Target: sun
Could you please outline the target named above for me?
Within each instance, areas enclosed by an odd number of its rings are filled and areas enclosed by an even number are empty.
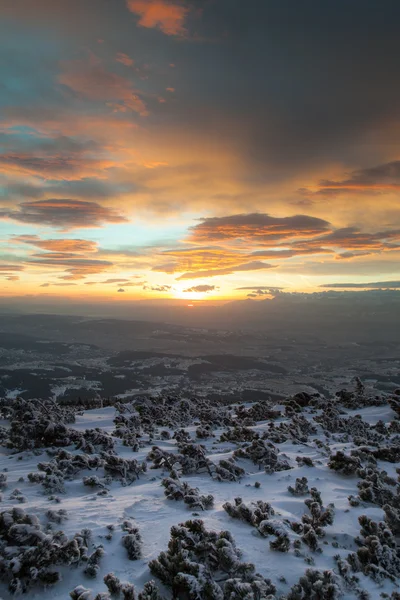
[[[189,302],[198,300],[202,300],[206,297],[206,293],[204,292],[185,292],[183,289],[179,290],[178,289],[174,291],[174,298],[188,300]]]

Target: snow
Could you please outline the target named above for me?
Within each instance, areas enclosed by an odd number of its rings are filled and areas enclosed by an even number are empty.
[[[12,453],[3,448],[0,454],[0,471],[8,470],[8,483],[0,509],[3,511],[16,506],[36,515],[45,523],[44,515],[48,509],[65,509],[70,517],[60,526],[70,537],[83,528],[91,529],[96,543],[103,543],[106,554],[100,563],[100,575],[95,579],[88,579],[83,573],[83,569],[60,567],[64,581],[47,590],[37,588],[28,592],[27,597],[43,600],[66,600],[74,587],[80,585],[92,589],[94,594],[106,590],[102,577],[113,571],[120,579],[134,583],[140,590],[145,582],[153,578],[147,564],[168,546],[170,527],[192,517],[192,512],[184,503],[166,499],[160,481],[169,473],[160,469],[150,469],[132,484],[125,487],[115,480],[108,486],[110,493],[105,496],[97,495],[96,491],[83,485],[82,477],[96,472],[82,471],[72,481],[66,481],[66,494],[60,495],[61,503],[56,504],[43,494],[41,485],[28,483],[27,474],[36,470],[38,462],[50,460],[44,448],[38,455],[31,452]],[[219,482],[202,473],[181,477],[193,487],[198,487],[201,494],[213,494],[214,508],[200,513],[207,529],[230,531],[242,553],[242,560],[254,563],[258,572],[271,579],[278,589],[277,596],[287,592],[309,565],[291,549],[289,553],[283,554],[269,550],[269,540],[260,536],[255,528],[244,522],[229,517],[223,508],[223,504],[239,496],[247,503],[262,500],[271,504],[275,511],[273,519],[277,524],[284,519],[299,521],[306,510],[303,497],[292,496],[287,489],[299,477],[307,476],[309,488],[316,487],[321,493],[324,506],[335,504],[335,522],[326,528],[326,537],[321,541],[322,553],[312,553],[305,546],[302,550],[303,557],[312,556],[318,569],[335,569],[333,557],[338,554],[345,558],[350,551],[355,549],[354,538],[359,535],[358,517],[363,514],[381,521],[384,513],[378,506],[362,504],[358,507],[350,507],[348,500],[350,494],[357,495],[357,477],[341,475],[327,468],[328,454],[312,444],[279,443],[280,457],[288,459],[293,469],[267,474],[244,459],[238,463],[246,469],[246,476],[239,482]],[[115,407],[82,412],[71,427],[79,431],[91,428],[100,428],[110,434],[114,431]],[[122,543],[121,523],[127,518],[138,526],[143,539],[143,554],[141,560],[129,561]],[[215,462],[230,457],[237,444],[218,441],[221,427],[210,440],[196,440],[205,445],[210,459]],[[369,407],[362,410],[363,419],[372,425],[380,419],[388,421],[393,419],[393,412],[387,407]],[[382,592],[392,593],[393,585],[388,579],[381,587],[365,576],[359,575],[362,586],[370,592],[372,598],[378,598]],[[115,437],[118,456],[144,461],[152,445],[150,443],[135,454]],[[176,441],[155,439],[153,443],[168,451],[176,451]],[[14,487],[20,489],[27,502],[21,504],[9,497]],[[298,466],[296,456],[310,457],[314,462],[314,467]],[[332,441],[331,450],[350,450],[353,443],[337,443]],[[395,465],[381,462],[380,466],[395,476]],[[116,526],[111,542],[105,539],[110,523]],[[269,423],[263,422],[251,427],[261,433],[267,429]],[[0,594],[4,600],[12,598],[4,585],[0,590]],[[185,427],[195,441],[195,426]],[[345,598],[356,598],[350,590],[345,590]],[[348,415],[355,415],[361,411],[347,411]],[[310,436],[312,441],[318,438],[317,434]],[[304,413],[310,421],[312,413]],[[254,482],[258,482],[262,485],[257,489]],[[162,591],[168,598],[168,589]]]

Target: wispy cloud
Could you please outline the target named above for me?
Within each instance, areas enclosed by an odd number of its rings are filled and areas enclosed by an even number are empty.
[[[103,206],[97,203],[70,199],[49,199],[31,202],[24,202],[18,205],[18,210],[0,210],[0,219],[10,219],[18,222],[32,224],[45,225],[64,230],[76,228],[99,227],[106,223],[120,223],[127,222],[127,219],[114,210]]]
[[[205,293],[213,291],[220,288],[214,285],[204,284],[199,284],[201,285],[193,286],[191,287],[183,290],[184,293]]]
[[[320,285],[321,288],[328,288],[349,289],[353,288],[366,289],[400,289],[400,281],[385,281],[381,282],[369,282],[365,283],[359,282],[353,283],[355,282],[344,283],[346,282],[336,283],[332,283]]]
[[[130,80],[110,71],[106,70],[99,59],[95,55],[90,55],[88,60],[82,60],[68,61],[63,63],[63,70],[59,77],[60,84],[61,83],[80,96],[91,100],[105,103],[115,111],[120,112],[132,111],[137,113],[141,116],[146,116],[149,114],[146,106],[138,91],[135,90]]]

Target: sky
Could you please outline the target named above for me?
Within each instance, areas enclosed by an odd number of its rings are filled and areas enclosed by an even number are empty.
[[[250,298],[257,300],[281,289],[291,292],[313,292],[324,289],[400,288],[400,6],[399,1],[231,0],[0,0],[0,296],[53,297],[123,301],[165,299],[212,302]]]

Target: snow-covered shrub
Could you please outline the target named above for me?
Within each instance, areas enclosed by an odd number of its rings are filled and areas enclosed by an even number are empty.
[[[164,468],[170,471],[173,469],[174,464],[176,461],[176,454],[171,453],[161,449],[157,446],[153,446],[151,450],[147,455],[146,460],[154,464],[149,468],[155,469]]]
[[[307,569],[304,575],[299,579],[298,583],[293,586],[286,598],[286,600],[337,600],[343,595],[337,578],[332,571],[322,571]]]
[[[304,456],[297,456],[296,459],[297,464],[298,462],[299,467],[304,466],[312,467],[314,466],[314,462],[313,461],[310,457]]]
[[[115,441],[108,433],[98,428],[94,428],[92,429],[87,429],[83,432],[77,431],[75,433],[75,440],[76,448],[82,450],[88,454],[92,454],[101,450],[107,452],[113,452],[115,448]]]
[[[104,577],[104,581],[112,597],[119,597],[122,595],[123,600],[163,600],[154,581],[150,581],[145,584],[143,590],[136,596],[134,585],[129,583],[120,581],[118,577],[116,577],[114,573],[109,573]]]
[[[361,465],[360,461],[357,457],[349,456],[340,451],[337,451],[336,454],[331,455],[328,464],[329,468],[338,472],[344,475],[352,475],[357,472]]]
[[[214,465],[213,477],[219,481],[239,481],[245,474],[245,470],[237,465],[233,459],[221,459],[218,464],[219,465]]]
[[[337,392],[336,393],[337,402],[346,408],[352,410],[369,406],[380,406],[388,403],[388,399],[384,396],[368,395],[365,386],[359,377],[355,377],[355,390],[351,391],[343,389]]]
[[[142,550],[142,539],[138,528],[134,524],[127,520],[122,524],[123,531],[127,533],[122,537],[122,544],[126,548],[129,560],[136,560],[141,558]]]
[[[64,509],[55,510],[49,509],[46,513],[46,517],[47,517],[49,521],[60,524],[64,522],[64,521],[68,519],[68,514],[66,510]]]
[[[203,472],[207,472],[212,477],[211,463],[206,456],[206,450],[204,446],[199,444],[185,444],[180,445],[180,452],[178,460],[180,464],[180,469],[183,474],[187,474]]]
[[[309,508],[310,514],[305,513],[301,519],[302,523],[292,522],[290,527],[297,533],[301,535],[301,538],[304,543],[309,546],[312,551],[316,551],[318,547],[318,539],[325,536],[324,528],[329,525],[333,524],[334,518],[334,508],[332,504],[330,504],[325,508],[323,507],[320,492],[315,488],[311,488],[310,492],[312,497],[305,500],[305,504]]]
[[[194,520],[172,527],[168,550],[160,553],[157,559],[153,560],[149,563],[150,571],[168,587],[171,587],[174,598],[184,598],[188,600],[196,600],[200,598],[222,600],[231,596],[224,596],[224,587],[228,580],[232,579],[236,580],[236,584],[245,583],[254,584],[254,589],[245,597],[251,600],[266,597],[260,595],[259,590],[261,586],[270,586],[270,593],[274,593],[275,589],[270,583],[259,575],[254,573],[254,565],[240,562],[240,554],[230,533],[226,531],[221,532],[207,531],[202,520]],[[219,574],[217,580],[213,579],[215,574]]]
[[[183,444],[191,443],[192,440],[190,435],[187,431],[183,429],[180,429],[175,431],[172,437],[176,441],[178,445]]]
[[[269,519],[275,512],[271,505],[268,503],[260,500],[254,503],[247,505],[243,502],[242,498],[238,497],[234,499],[234,504],[227,502],[223,505],[223,507],[230,517],[242,520],[257,528],[262,521]]]
[[[290,548],[290,539],[286,531],[277,530],[275,536],[276,534],[276,539],[269,542],[270,549],[281,552],[288,552]]]
[[[85,588],[81,585],[80,585],[76,587],[69,594],[72,600],[90,600],[92,599],[91,590]]]
[[[209,424],[203,424],[196,428],[196,437],[200,439],[207,439],[213,437],[213,430],[211,425]]]
[[[400,575],[400,550],[392,533],[385,523],[381,522],[378,523],[364,515],[359,517],[359,522],[361,526],[361,537],[356,540],[360,547],[355,554],[353,553],[348,556],[348,561],[352,568],[355,572],[360,571],[369,576],[376,581],[380,582],[386,578],[396,581]]]
[[[251,406],[247,408],[242,405],[239,405],[236,410],[236,419],[242,422],[246,420],[255,422],[272,420],[278,418],[282,415],[279,410],[273,410],[271,407],[271,402],[267,400],[268,401],[260,401],[255,403]]]
[[[186,482],[182,482],[178,479],[174,479],[170,477],[168,478],[164,478],[161,482],[165,489],[164,494],[169,499],[178,500],[182,500],[191,508],[205,510],[213,507],[214,499],[213,495],[200,495],[199,488],[193,488]]]
[[[102,453],[101,456],[104,461],[104,472],[114,479],[118,479],[124,484],[128,484],[137,480],[142,473],[146,471],[147,467],[146,463],[140,463],[135,459],[126,459],[113,454],[106,453]]]
[[[96,578],[100,569],[100,559],[104,556],[105,552],[102,546],[98,546],[94,551],[88,558],[86,567],[84,571],[85,575],[92,578]]]
[[[400,536],[400,512],[399,508],[397,508],[388,504],[384,504],[383,508],[385,515],[384,519],[390,529],[395,536]]]
[[[118,596],[121,592],[121,582],[117,576],[114,573],[110,572],[105,576],[103,580],[107,587],[111,595]]]
[[[59,581],[61,575],[53,568],[59,565],[67,565],[78,564],[84,555],[83,543],[80,549],[77,537],[70,539],[61,532],[54,533],[50,532],[44,533],[37,516],[28,514],[19,507],[0,513],[0,549],[2,580],[8,582],[11,593],[24,592],[36,585],[53,585]]]
[[[363,469],[359,469],[358,474],[362,479],[357,484],[359,492],[359,497],[364,501],[374,503],[380,506],[387,504],[399,508],[400,506],[400,496],[398,492],[398,486],[396,480],[388,476],[387,472],[383,470],[379,471],[375,468],[367,468]]]
[[[0,399],[0,416],[10,421],[7,444],[9,448],[19,451],[48,446],[68,446],[72,441],[71,437],[72,431],[68,429],[66,424],[75,422],[75,411],[61,406],[52,400],[25,400],[21,398],[14,399]]]
[[[295,485],[294,487],[290,485],[288,486],[288,490],[292,495],[297,496],[307,495],[310,491],[308,487],[308,481],[306,477],[302,477],[300,478],[296,478]]]
[[[222,442],[235,442],[239,443],[244,442],[251,441],[259,438],[259,434],[248,427],[236,425],[236,426],[232,428],[228,428],[221,433],[220,440]]]
[[[83,477],[83,484],[88,487],[93,487],[91,488],[99,487],[106,490],[105,479],[101,479],[97,476],[93,475],[89,476]]]
[[[143,590],[143,591],[138,594],[138,600],[163,600],[163,599],[154,581],[150,581],[146,583],[145,584]]]
[[[114,422],[116,428],[113,433],[114,436],[120,438],[123,442],[124,446],[130,447],[135,452],[139,451],[142,444],[140,438],[142,437],[143,433],[141,425],[141,420],[139,414],[135,413],[131,414],[119,414],[115,417]]]
[[[287,470],[291,468],[287,461],[279,457],[279,450],[271,443],[261,439],[256,439],[249,444],[245,444],[239,449],[235,450],[233,454],[235,458],[242,458],[249,459],[261,469],[263,467],[266,472],[270,473],[278,471]]]

